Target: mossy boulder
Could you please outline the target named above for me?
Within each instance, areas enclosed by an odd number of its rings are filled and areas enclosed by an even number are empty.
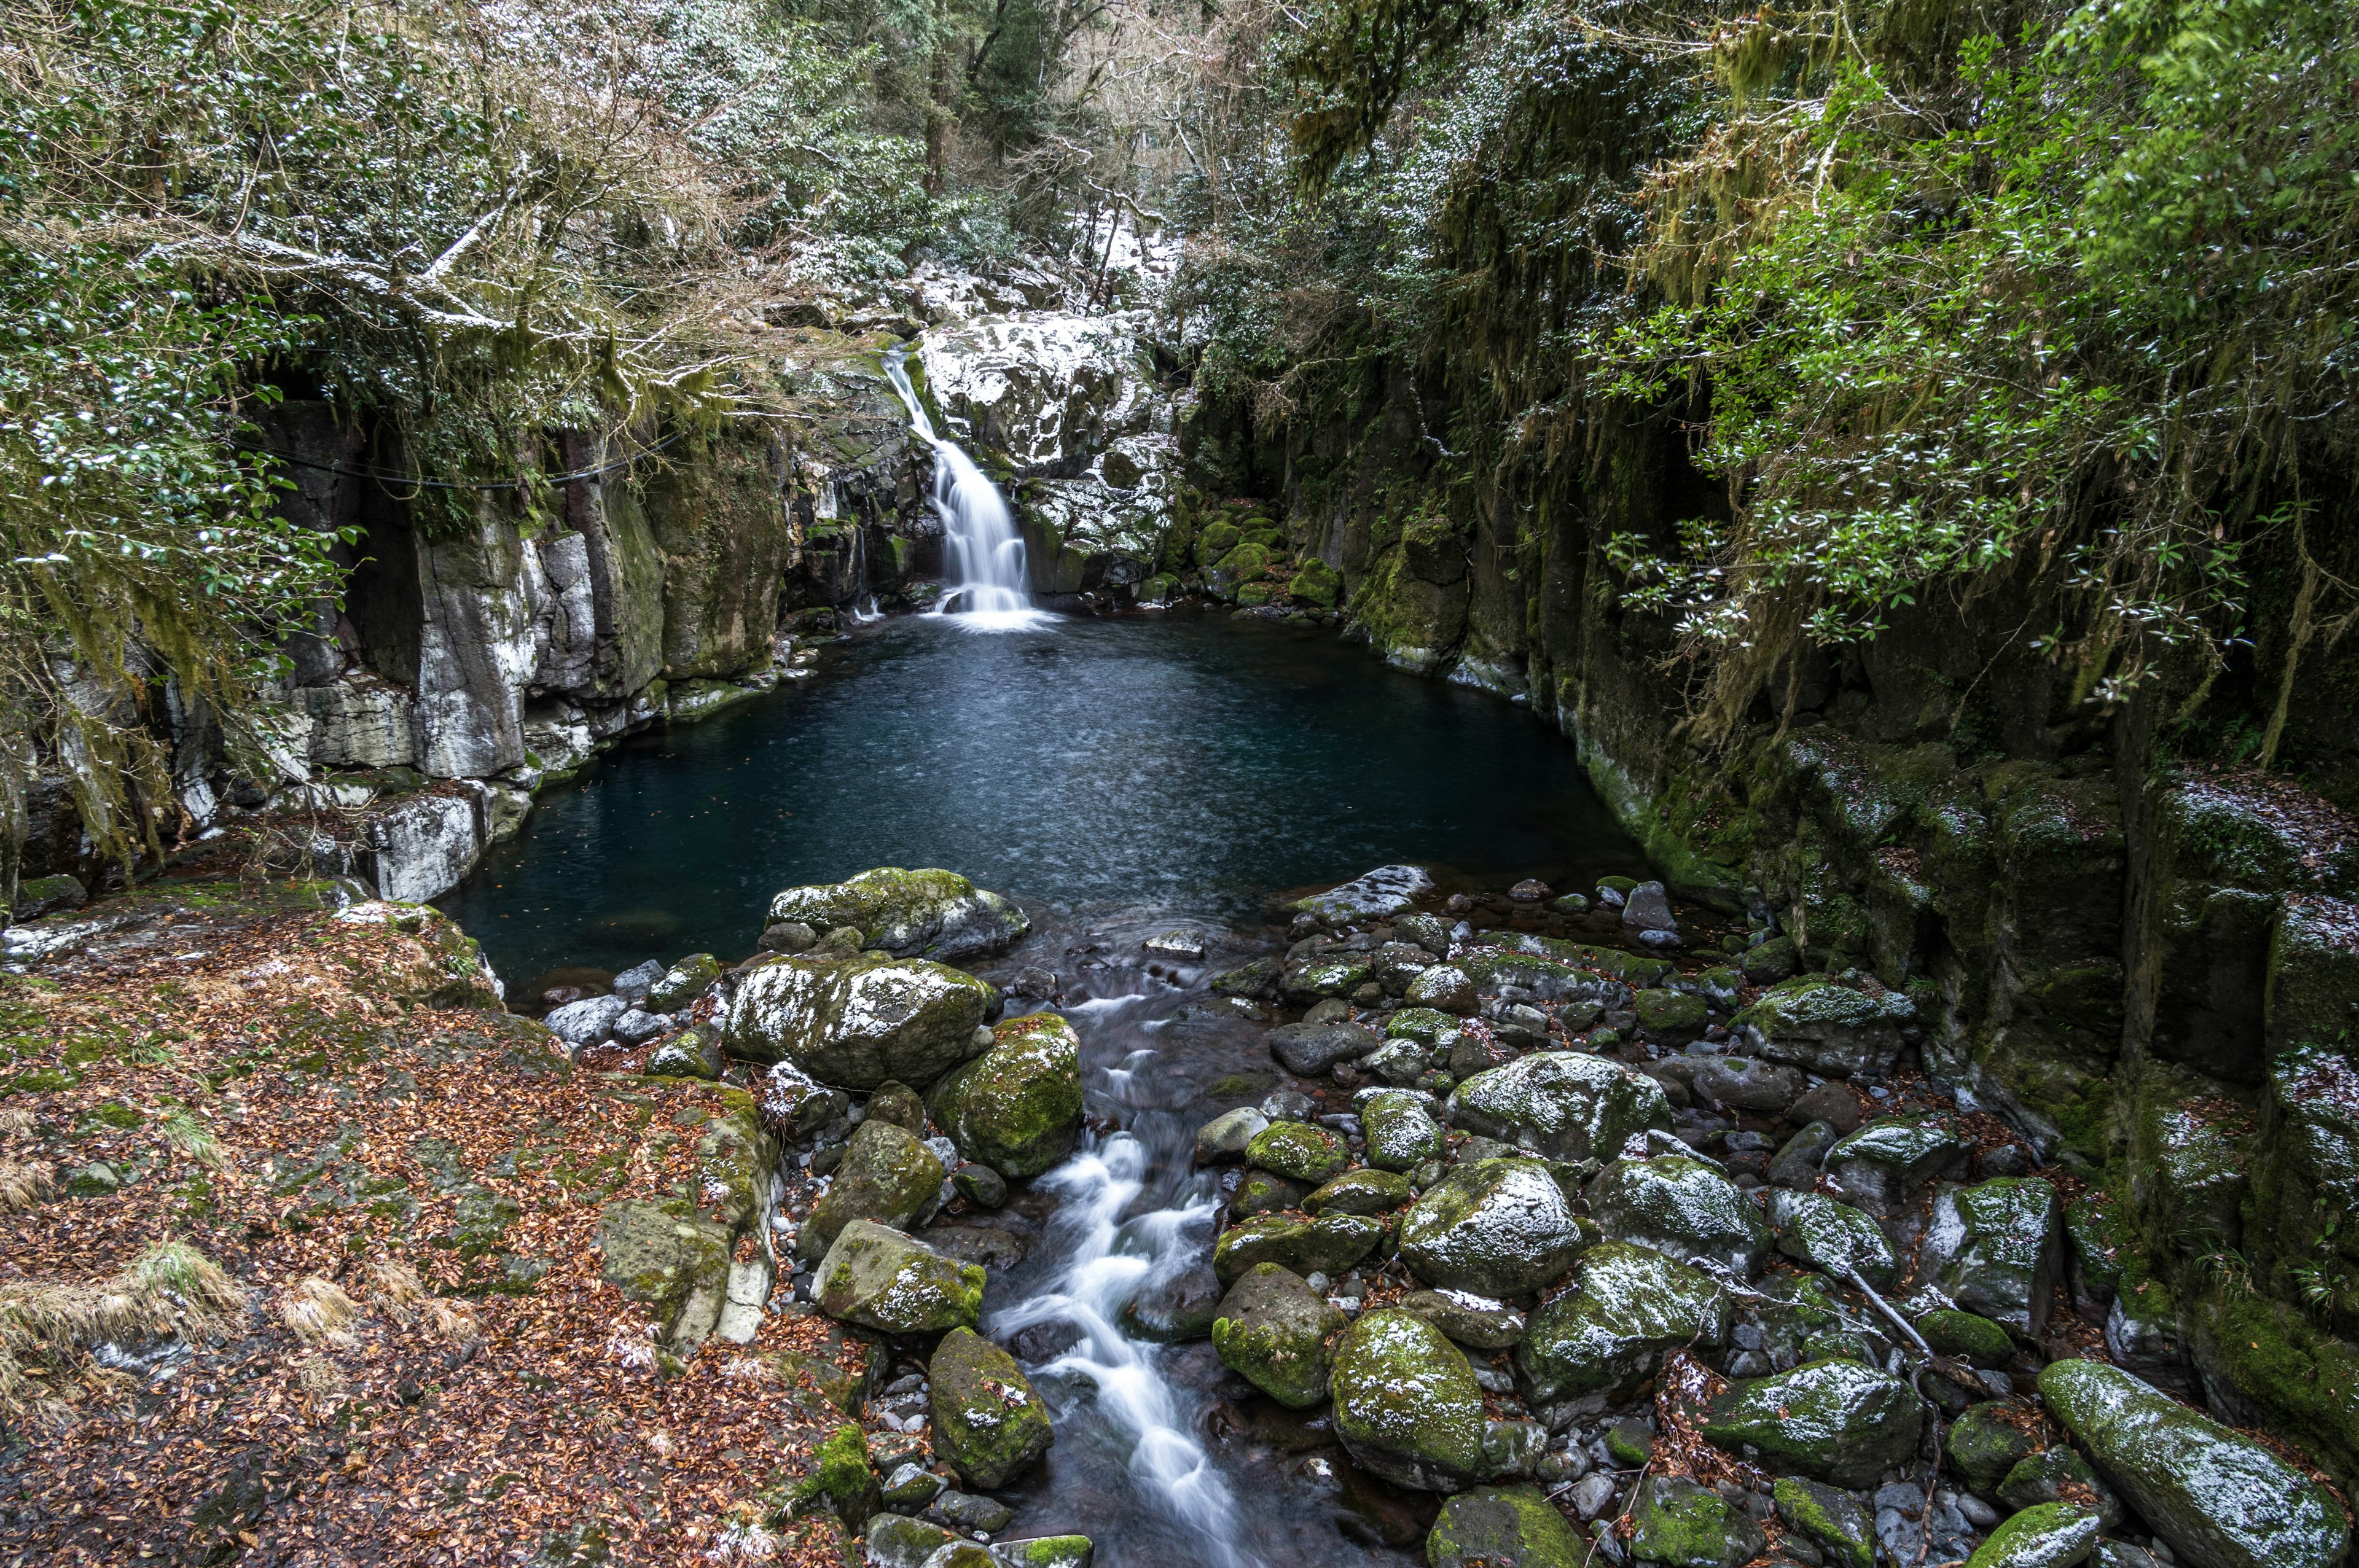
[[[2018,1510],[2055,1502],[2072,1502],[2092,1508],[2108,1530],[2119,1526],[2125,1515],[2119,1498],[2075,1450],[2062,1444],[2027,1455],[2008,1470],[1996,1486],[1995,1496],[2004,1507]]]
[[[629,1299],[647,1306],[653,1315],[669,1324],[699,1290],[716,1293],[724,1285],[730,1269],[732,1237],[728,1228],[700,1217],[683,1204],[664,1206],[636,1200],[621,1200],[604,1206],[595,1239],[601,1254],[601,1277]]]
[[[1452,1493],[1482,1476],[1485,1417],[1482,1390],[1463,1353],[1437,1329],[1415,1315],[1394,1310],[1376,1310],[1363,1316],[1347,1330],[1336,1346],[1331,1379],[1336,1433],[1360,1466],[1398,1486]]]
[[[1650,1248],[1678,1260],[1747,1279],[1759,1272],[1773,1245],[1772,1234],[1756,1202],[1722,1172],[1699,1161],[1676,1155],[1645,1160],[1619,1160],[1606,1166],[1590,1185],[1588,1202],[1601,1231],[1615,1239]]]
[[[1442,1131],[1415,1095],[1395,1091],[1374,1094],[1360,1108],[1368,1164],[1387,1172],[1407,1172],[1440,1156],[1445,1147]]]
[[[1217,994],[1266,1000],[1276,997],[1282,970],[1280,960],[1275,957],[1264,957],[1217,975],[1209,983],[1210,989]]]
[[[1241,542],[1211,566],[1204,576],[1208,591],[1220,598],[1234,600],[1242,588],[1266,575],[1274,557],[1268,546],[1262,544]]]
[[[1732,1032],[1760,1055],[1799,1065],[1825,1076],[1879,1076],[1889,1071],[1907,1042],[1902,1032],[1916,1021],[1914,1002],[1897,990],[1875,995],[1818,977],[1801,976],[1779,983],[1732,1020]]]
[[[672,1012],[693,1002],[723,972],[719,960],[709,952],[690,955],[675,963],[649,988],[644,1005],[650,1012]]]
[[[1004,1022],[994,1031],[994,1044],[982,1055],[949,1072],[928,1096],[933,1120],[951,1137],[962,1155],[1010,1177],[1034,1176],[1047,1170],[1070,1153],[1081,1125],[1082,1102],[1078,1039],[1067,1021],[1053,1013],[1033,1013]]]
[[[1970,1147],[1948,1123],[1940,1119],[1893,1118],[1871,1122],[1837,1142],[1825,1156],[1824,1172],[1846,1199],[1877,1217],[1894,1217],[1913,1210],[1930,1184],[1962,1173],[1970,1155]]]
[[[1574,1213],[1572,1203],[1546,1163],[1527,1159],[1492,1159],[1456,1166],[1409,1207],[1400,1222],[1400,1254],[1419,1278],[1436,1286],[1494,1297],[1527,1293],[1556,1281],[1594,1238]]]
[[[1581,1400],[1602,1409],[1606,1397],[1628,1393],[1653,1373],[1666,1351],[1690,1343],[1709,1349],[1724,1343],[1731,1325],[1731,1306],[1720,1284],[1709,1274],[1640,1247],[1607,1240],[1587,1250],[1574,1267],[1570,1287],[1534,1311],[1514,1357],[1515,1377],[1527,1402],[1553,1427],[1562,1424],[1549,1411]]]
[[[1392,1171],[1364,1168],[1346,1172],[1308,1195],[1302,1201],[1303,1211],[1315,1216],[1330,1212],[1377,1216],[1409,1204],[1417,1195],[1407,1177]]]
[[[1456,1033],[1459,1027],[1459,1020],[1432,1008],[1408,1007],[1398,1010],[1386,1019],[1384,1033],[1386,1038],[1408,1039],[1430,1048]]]
[[[1452,1090],[1447,1102],[1451,1120],[1458,1126],[1560,1162],[1615,1158],[1632,1136],[1651,1130],[1669,1130],[1671,1107],[1657,1081],[1591,1054],[1566,1052],[1537,1052],[1507,1065],[1473,1075]]]
[[[1195,536],[1194,563],[1201,568],[1211,568],[1239,545],[1243,533],[1234,522],[1223,520],[1211,523]]]
[[[995,994],[983,981],[938,963],[865,954],[838,959],[780,956],[759,964],[742,975],[721,1021],[724,1044],[732,1056],[758,1063],[788,1062],[820,1083],[849,1089],[872,1089],[891,1079],[923,1087],[978,1053],[976,1032]]]
[[[1522,1340],[1527,1327],[1525,1314],[1506,1303],[1458,1291],[1419,1291],[1401,1297],[1396,1307],[1424,1319],[1458,1344],[1486,1351],[1508,1350]]]
[[[840,883],[799,886],[778,892],[771,903],[766,923],[799,922],[823,932],[849,926],[861,931],[864,947],[881,949],[897,957],[961,960],[1002,951],[1029,932],[1029,920],[1009,899],[974,886],[966,877],[946,870],[878,868]]]
[[[1325,609],[1332,609],[1336,605],[1343,589],[1343,579],[1340,573],[1316,557],[1302,562],[1288,587],[1289,596],[1303,602]]]
[[[1745,1510],[1713,1491],[1684,1477],[1651,1476],[1640,1487],[1631,1505],[1630,1555],[1640,1563],[1662,1564],[1664,1568],[1739,1568],[1767,1549],[1766,1532]]]
[[[1776,1233],[1779,1253],[1840,1280],[1847,1280],[1847,1271],[1854,1270],[1875,1289],[1889,1288],[1897,1274],[1898,1262],[1889,1240],[1875,1221],[1860,1209],[1816,1192],[1799,1192],[1779,1189],[1769,1199],[1768,1219]]]
[[[1920,1249],[1917,1277],[1940,1289],[1960,1308],[1996,1322],[2027,1339],[2043,1336],[2063,1261],[2060,1204],[2054,1185],[2038,1178],[1995,1178],[1971,1187],[1946,1185],[1940,1191]]]
[[[1968,1559],[1968,1568],[2072,1568],[2088,1561],[2097,1546],[2102,1526],[2096,1511],[2076,1504],[2047,1503],[2022,1510],[2002,1522]]]
[[[1634,1005],[1639,1025],[1652,1038],[1681,1044],[1700,1037],[1709,1023],[1710,1006],[1703,996],[1663,988],[1636,991]]]
[[[1964,1358],[1975,1367],[2004,1368],[2015,1356],[2013,1339],[2003,1325],[1980,1314],[1941,1307],[1926,1313],[1913,1320],[1915,1328],[1937,1354]]]
[[[1193,1157],[1200,1165],[1242,1162],[1252,1141],[1270,1125],[1266,1116],[1254,1107],[1240,1107],[1225,1112],[1204,1124],[1196,1134]]]
[[[1586,1568],[1593,1544],[1581,1535],[1542,1491],[1530,1486],[1477,1487],[1446,1498],[1425,1543],[1428,1568],[1494,1568],[1510,1563],[1519,1568]]]
[[[1411,1007],[1449,1015],[1464,1016],[1477,1011],[1480,1004],[1474,981],[1462,968],[1451,964],[1435,964],[1423,968],[1405,987],[1404,997]]]
[[[1251,1165],[1315,1187],[1351,1168],[1351,1149],[1340,1134],[1330,1129],[1298,1121],[1278,1121],[1270,1125],[1250,1141],[1245,1156]]]
[[[1945,1456],[1951,1466],[1975,1492],[1991,1496],[2003,1477],[2018,1463],[2040,1446],[2036,1423],[2027,1409],[2009,1402],[1993,1401],[1969,1407],[1951,1426],[1944,1441]]]
[[[647,1076],[691,1078],[712,1081],[719,1079],[725,1065],[718,1030],[706,1026],[695,1026],[676,1033],[662,1041],[647,1057],[644,1071]]]
[[[2348,1520],[2330,1492],[2262,1444],[2193,1411],[2118,1368],[2086,1359],[2052,1362],[2038,1378],[2039,1392],[2099,1473],[2191,1568],[2326,1568],[2341,1561],[2349,1542]]]
[[[1331,1212],[1306,1222],[1274,1214],[1245,1220],[1223,1232],[1214,1247],[1214,1272],[1224,1288],[1234,1283],[1246,1270],[1262,1261],[1275,1262],[1304,1277],[1315,1271],[1337,1276],[1369,1254],[1385,1233],[1382,1222],[1370,1217]]]
[[[962,1325],[945,1335],[928,1363],[929,1400],[934,1450],[975,1488],[996,1489],[1030,1466],[1053,1444],[1053,1433],[1047,1411],[1012,1356]]]
[[[1846,1360],[1819,1360],[1777,1376],[1735,1383],[1711,1402],[1702,1429],[1705,1438],[1779,1473],[1798,1473],[1849,1488],[1872,1485],[1886,1470],[1915,1459],[1926,1417],[1922,1400],[1907,1383],[1878,1370]]]
[[[1773,1500],[1779,1519],[1790,1530],[1815,1544],[1836,1568],[1874,1568],[1876,1542],[1871,1516],[1847,1493],[1801,1476],[1778,1477],[1773,1488]]]
[[[1212,1329],[1212,1341],[1223,1362],[1272,1398],[1293,1409],[1307,1409],[1325,1401],[1328,1396],[1329,1338],[1347,1325],[1348,1317],[1313,1292],[1301,1277],[1276,1264],[1262,1263],[1244,1273],[1222,1298]]]
[[[981,1264],[961,1263],[900,1232],[864,1219],[846,1223],[815,1272],[818,1303],[829,1316],[893,1335],[934,1332],[974,1325],[978,1318],[986,1275]]]
[[[794,1487],[794,1498],[803,1508],[821,1506],[833,1513],[849,1531],[859,1532],[882,1506],[881,1493],[871,1465],[864,1431],[854,1423],[840,1426],[813,1451],[811,1471]]]
[[[1279,989],[1286,1000],[1298,1007],[1310,1007],[1327,998],[1347,998],[1371,979],[1373,971],[1369,964],[1352,958],[1332,959],[1315,958],[1286,969],[1281,976]]]
[[[854,1130],[827,1190],[800,1227],[797,1239],[797,1254],[809,1260],[823,1255],[851,1220],[867,1219],[901,1231],[923,1224],[937,1209],[944,1170],[938,1154],[898,1125],[872,1116]]]

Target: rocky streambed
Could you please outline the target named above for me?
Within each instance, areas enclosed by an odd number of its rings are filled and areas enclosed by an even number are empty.
[[[777,894],[758,957],[724,973],[704,955],[636,974],[548,1018],[581,1062],[745,1079],[782,1158],[763,1265],[706,1266],[658,1233],[606,1238],[607,1277],[660,1311],[675,1354],[712,1336],[751,1339],[766,1316],[806,1317],[874,1348],[840,1457],[794,1504],[833,1512],[874,1564],[1102,1562],[1745,1564],[2332,1564],[2347,1544],[2342,1503],[2293,1453],[2204,1416],[2119,1275],[2104,1203],[1988,1115],[1961,1107],[1919,1071],[1917,1003],[1857,972],[1797,974],[1793,945],[1768,926],[1673,903],[1658,882],[1443,890],[1420,868],[1396,865],[1290,905],[1280,926],[1164,925],[1141,912],[1033,917],[952,872],[885,871]]]

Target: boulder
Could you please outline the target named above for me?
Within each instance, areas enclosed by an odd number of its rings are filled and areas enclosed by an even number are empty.
[[[1453,965],[1438,964],[1424,968],[1405,987],[1404,997],[1408,1005],[1457,1016],[1468,1016],[1478,1011],[1480,1004],[1473,980],[1465,970]]]
[[[1444,1149],[1443,1134],[1418,1097],[1401,1092],[1379,1092],[1359,1106],[1368,1163],[1385,1171],[1406,1172],[1440,1156]]]
[[[584,999],[552,1010],[542,1021],[551,1033],[570,1045],[577,1048],[595,1044],[607,1038],[615,1021],[628,1010],[628,1004],[620,997],[606,995]]]
[[[1431,1008],[1403,1008],[1393,1012],[1386,1021],[1385,1033],[1387,1038],[1407,1039],[1430,1048],[1455,1036],[1459,1031],[1459,1020]]]
[[[1592,1213],[1604,1236],[1652,1249],[1673,1259],[1746,1279],[1759,1272],[1774,1241],[1756,1202],[1717,1168],[1691,1159],[1665,1156],[1645,1160],[1619,1160],[1608,1165],[1592,1183],[1587,1195]]]
[[[1346,1172],[1308,1195],[1300,1204],[1306,1213],[1316,1216],[1330,1212],[1365,1215],[1380,1215],[1409,1204],[1417,1195],[1407,1177],[1391,1171],[1364,1168]]]
[[[1962,1310],[1993,1320],[2030,1340],[2043,1336],[2062,1264],[2060,1206],[2054,1186],[2038,1178],[1995,1178],[1971,1187],[1943,1185],[1937,1197],[1930,1224],[1920,1245],[1918,1277],[1941,1290]]]
[[[2093,1509],[2107,1530],[2118,1527],[2125,1516],[2120,1500],[2074,1449],[2061,1444],[2027,1455],[2005,1474],[1994,1494],[2005,1507],[2018,1510],[2060,1501],[2076,1502]]]
[[[1209,1336],[1224,1291],[1212,1266],[1212,1248],[1208,1238],[1204,1242],[1158,1262],[1146,1284],[1125,1303],[1119,1314],[1123,1327],[1134,1336],[1161,1343],[1178,1343]]]
[[[1831,1124],[1822,1120],[1812,1120],[1797,1131],[1772,1157],[1766,1175],[1770,1185],[1799,1192],[1813,1192],[1827,1154],[1843,1135]]]
[[[1369,966],[1374,979],[1387,996],[1402,997],[1417,978],[1434,964],[1434,955],[1412,942],[1399,941],[1382,945],[1369,955]]]
[[[1951,1468],[1977,1493],[1990,1496],[2013,1467],[2036,1450],[2039,1442],[2026,1409],[2002,1400],[1974,1405],[1960,1414],[1951,1426],[1944,1442],[1944,1452]]]
[[[2168,1543],[2186,1568],[2324,1568],[2340,1562],[2348,1544],[2348,1522],[2330,1492],[2263,1445],[2176,1401],[2125,1372],[2098,1362],[2068,1358],[2049,1364],[2038,1381],[2042,1397],[2101,1475]]]
[[[1277,957],[1264,957],[1216,976],[1208,984],[1216,994],[1267,1000],[1276,997],[1282,966]]]
[[[1777,1517],[1790,1530],[1815,1544],[1835,1568],[1874,1568],[1876,1543],[1871,1517],[1848,1493],[1800,1476],[1778,1477],[1772,1491]]]
[[[2014,1341],[2003,1325],[1985,1317],[1954,1309],[1938,1308],[1913,1318],[1914,1326],[1936,1354],[1962,1358],[1980,1368],[2004,1368],[2014,1357]]]
[[[1816,1192],[1797,1192],[1779,1189],[1771,1195],[1768,1215],[1781,1254],[1840,1280],[1847,1280],[1846,1269],[1855,1269],[1874,1288],[1888,1288],[1897,1276],[1898,1261],[1890,1243],[1875,1222],[1861,1210]]]
[[[1653,1079],[1593,1055],[1569,1052],[1538,1052],[1500,1067],[1476,1074],[1454,1088],[1448,1098],[1448,1112],[1453,1124],[1561,1162],[1615,1158],[1632,1136],[1654,1129],[1669,1132],[1671,1109],[1660,1086]]]
[[[1211,1331],[1212,1343],[1223,1362],[1266,1393],[1292,1409],[1308,1409],[1327,1400],[1330,1360],[1327,1340],[1349,1323],[1346,1315],[1313,1292],[1301,1277],[1276,1264],[1261,1263],[1243,1273],[1222,1299]]]
[[[1299,1207],[1308,1191],[1304,1184],[1262,1170],[1248,1170],[1231,1200],[1230,1214],[1235,1217],[1274,1214]]]
[[[995,1490],[1031,1465],[1051,1445],[1053,1435],[1046,1409],[1012,1356],[962,1325],[945,1335],[928,1363],[929,1400],[933,1450],[973,1487]]]
[[[1270,1124],[1267,1118],[1256,1108],[1241,1107],[1218,1116],[1200,1129],[1195,1138],[1195,1159],[1199,1164],[1234,1162],[1244,1159],[1249,1142]]]
[[[1377,1048],[1381,1040],[1371,1031],[1350,1023],[1301,1023],[1282,1026],[1270,1032],[1268,1041],[1273,1055],[1290,1072],[1305,1077],[1325,1075],[1338,1063],[1364,1056]]]
[[[869,1098],[864,1108],[866,1117],[890,1122],[920,1138],[927,1136],[928,1116],[923,1098],[907,1086],[893,1080],[881,1085]]]
[[[1384,1234],[1384,1224],[1371,1217],[1331,1213],[1305,1222],[1273,1214],[1245,1220],[1223,1231],[1215,1246],[1213,1267],[1223,1287],[1233,1284],[1245,1271],[1261,1261],[1276,1262],[1304,1277],[1315,1271],[1336,1277],[1368,1255]]]
[[[1732,1033],[1756,1054],[1788,1063],[1826,1076],[1880,1076],[1889,1070],[1905,1044],[1904,1030],[1913,1026],[1916,1008],[1906,996],[1894,990],[1875,996],[1817,976],[1800,976],[1778,984],[1732,1020]]]
[[[1341,1134],[1330,1129],[1299,1121],[1280,1121],[1272,1123],[1249,1142],[1246,1160],[1253,1166],[1315,1187],[1351,1168],[1351,1151]]]
[[[716,1298],[726,1283],[731,1263],[730,1230],[690,1212],[675,1215],[654,1204],[636,1200],[617,1200],[602,1208],[595,1243],[601,1253],[601,1277],[669,1325],[700,1291]]]
[[[1483,1442],[1486,1419],[1482,1390],[1463,1353],[1436,1328],[1414,1315],[1391,1309],[1368,1312],[1347,1330],[1335,1347],[1332,1379],[1335,1429],[1347,1451],[1361,1466],[1394,1485],[1453,1493],[1480,1477],[1485,1468]]]
[[[850,1089],[872,1089],[889,1080],[925,1087],[980,1051],[974,1036],[994,994],[983,981],[938,963],[863,954],[846,960],[779,956],[758,963],[742,974],[721,1021],[724,1044],[732,1055],[758,1063],[789,1062],[819,1082]]]
[[[658,1044],[647,1059],[643,1073],[648,1076],[696,1078],[710,1081],[720,1078],[724,1064],[717,1030],[701,1026],[683,1030]]]
[[[1428,1290],[1408,1293],[1397,1303],[1397,1309],[1420,1317],[1462,1346],[1492,1352],[1512,1348],[1523,1339],[1527,1325],[1525,1314],[1504,1302],[1465,1292]]]
[[[1494,1297],[1532,1292],[1558,1279],[1591,1241],[1562,1187],[1544,1162],[1525,1159],[1494,1159],[1456,1166],[1405,1212],[1401,1222],[1399,1250],[1414,1273],[1432,1285]]]
[[[889,1512],[872,1515],[867,1521],[864,1560],[866,1568],[921,1568],[934,1554],[957,1542],[958,1537],[946,1529],[915,1518]]]
[[[669,1013],[683,1009],[695,1000],[723,972],[719,960],[711,953],[699,953],[679,959],[649,987],[643,1005],[651,1012]]]
[[[1844,1197],[1878,1217],[1896,1217],[1913,1210],[1929,1184],[1962,1173],[1972,1151],[1953,1129],[1937,1119],[1888,1119],[1872,1122],[1836,1143],[1828,1152],[1823,1171]]]
[[[769,908],[768,924],[798,922],[822,932],[848,926],[860,930],[863,947],[880,949],[896,957],[959,960],[1002,951],[1029,932],[1029,921],[1015,904],[999,894],[974,887],[965,877],[947,871],[882,868],[862,873],[842,883],[793,887],[777,894]]]
[[[1541,1490],[1529,1485],[1477,1487],[1447,1498],[1424,1544],[1429,1568],[1493,1568],[1501,1563],[1514,1563],[1519,1568],[1585,1568],[1593,1545],[1580,1533]]]
[[[900,1232],[864,1219],[846,1223],[814,1274],[818,1303],[829,1316],[889,1334],[909,1334],[973,1326],[977,1320],[986,1275],[981,1264],[961,1263]]]
[[[1310,1007],[1324,999],[1347,998],[1372,979],[1371,967],[1354,957],[1316,958],[1287,968],[1280,978],[1280,991],[1286,1000],[1296,1007]]]
[[[946,1131],[962,1155],[1010,1177],[1032,1176],[1047,1170],[1070,1153],[1080,1129],[1082,1107],[1078,1038],[1066,1020],[1053,1013],[1032,1013],[998,1024],[988,1051],[945,1075],[928,1097],[932,1120]]]
[[[1672,1044],[1685,1044],[1700,1037],[1709,1024],[1710,1006],[1702,996],[1669,989],[1651,989],[1636,991],[1633,1003],[1638,1024],[1649,1038]]]
[[[1717,1105],[1764,1115],[1781,1115],[1801,1096],[1807,1084],[1804,1075],[1797,1068],[1744,1056],[1716,1054],[1694,1058],[1691,1086],[1699,1098]]]
[[[2102,1528],[2097,1512],[2074,1503],[2046,1503],[2024,1510],[2003,1521],[1969,1558],[1968,1568],[2075,1568],[2092,1559]]]
[[[1731,1321],[1731,1304],[1712,1276],[1643,1248],[1604,1241],[1584,1252],[1574,1267],[1571,1286],[1531,1314],[1523,1341],[1515,1348],[1514,1374],[1527,1404],[1556,1431],[1572,1418],[1577,1400],[1603,1408],[1603,1397],[1627,1393],[1652,1374],[1667,1350],[1692,1343],[1710,1349],[1725,1342]]]
[[[1639,1487],[1631,1506],[1630,1555],[1640,1563],[1662,1564],[1664,1568],[1739,1568],[1767,1549],[1767,1534],[1745,1509],[1711,1489],[1685,1478],[1650,1475]]]
[[[1432,877],[1421,867],[1401,864],[1381,867],[1324,892],[1296,901],[1288,907],[1294,912],[1313,914],[1337,925],[1397,914],[1409,908],[1416,900],[1433,890]]]
[[[828,1189],[798,1231],[797,1252],[806,1260],[818,1258],[831,1248],[846,1225],[854,1220],[871,1220],[898,1231],[913,1228],[931,1217],[937,1208],[945,1167],[933,1151],[898,1125],[872,1117],[854,1130]]]
[[[1873,1485],[1885,1470],[1915,1460],[1923,1431],[1924,1403],[1908,1384],[1880,1371],[1845,1359],[1819,1360],[1772,1377],[1734,1383],[1710,1402],[1701,1431],[1708,1440],[1739,1454],[1777,1473],[1798,1473],[1843,1487]]]

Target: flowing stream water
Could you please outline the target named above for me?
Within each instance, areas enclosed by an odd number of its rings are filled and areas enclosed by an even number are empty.
[[[888,352],[882,361],[887,377],[909,415],[911,430],[929,446],[937,460],[930,500],[944,527],[945,562],[950,580],[933,613],[955,617],[962,629],[990,632],[1033,630],[1054,617],[1033,607],[1030,598],[1027,548],[1003,496],[962,448],[938,434],[907,373],[906,348]]]

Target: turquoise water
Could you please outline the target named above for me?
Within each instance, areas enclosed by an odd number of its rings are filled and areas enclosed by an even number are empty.
[[[881,865],[945,866],[1032,904],[1150,907],[1221,922],[1253,918],[1270,892],[1339,881],[1393,860],[1430,863],[1471,884],[1502,886],[1527,875],[1582,888],[1602,873],[1643,871],[1643,859],[1582,779],[1571,744],[1500,698],[1393,671],[1327,632],[1184,612],[1162,618],[1064,619],[1039,632],[978,635],[941,618],[897,618],[825,649],[818,674],[706,721],[635,738],[541,798],[525,830],[443,902],[513,984],[562,965],[612,968],[704,949],[733,958],[751,951],[774,892]]]

